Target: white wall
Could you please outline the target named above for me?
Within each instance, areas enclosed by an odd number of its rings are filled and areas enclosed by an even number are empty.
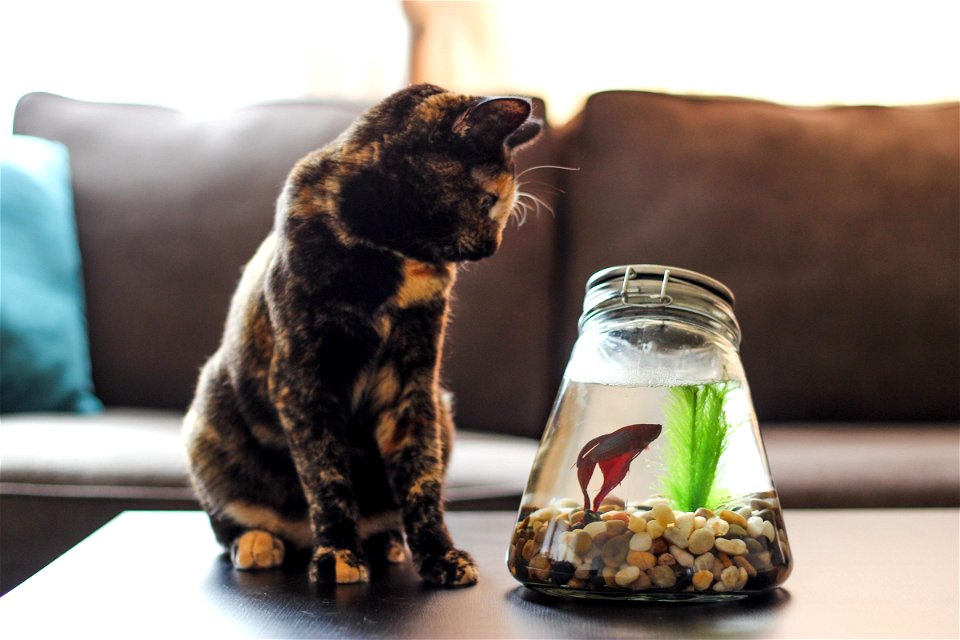
[[[257,101],[314,94],[358,98],[379,97],[406,84],[409,34],[400,4],[389,0],[363,1],[274,0],[259,2],[211,0],[144,2],[133,0],[21,0],[0,4],[0,125],[8,131],[17,98],[30,91],[49,91],[81,99],[166,104],[204,113]]]
[[[656,2],[633,0],[595,0],[590,2],[522,1],[497,4],[501,36],[496,59],[508,58],[507,66],[491,75],[509,74],[510,85],[526,92],[550,98],[551,121],[563,121],[578,111],[585,97],[596,90],[626,88],[694,94],[737,95],[801,105],[859,103],[904,104],[960,99],[960,2],[953,0],[671,0]]]
[[[573,115],[589,92],[611,88],[632,88],[684,93],[741,95],[798,104],[928,102],[960,98],[960,0],[679,0],[656,2],[629,0],[515,0],[492,5],[496,39],[479,59],[480,68],[456,76],[463,87],[479,90],[509,88],[549,98],[551,119],[558,123]],[[409,36],[401,5],[391,0],[274,0],[258,2],[211,0],[170,0],[158,3],[110,0],[21,0],[0,4],[0,126],[8,129],[16,99],[27,91],[44,90],[84,99],[158,103],[207,112],[268,99],[314,95],[372,98],[386,94],[407,83]]]

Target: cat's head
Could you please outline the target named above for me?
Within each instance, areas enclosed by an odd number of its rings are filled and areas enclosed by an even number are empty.
[[[351,235],[415,259],[433,262],[455,262],[482,259],[495,253],[517,198],[514,157],[517,150],[535,140],[542,130],[540,121],[531,117],[531,100],[519,97],[473,97],[450,92],[431,85],[414,85],[393,95],[368,111],[340,140],[341,162],[350,162],[353,156],[357,164],[340,186],[339,211],[342,223]]]

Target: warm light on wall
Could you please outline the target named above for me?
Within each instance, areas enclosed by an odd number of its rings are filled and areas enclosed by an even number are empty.
[[[600,90],[620,88],[695,94],[736,95],[800,105],[870,103],[899,104],[956,100],[960,95],[960,3],[955,1],[923,0],[825,2],[820,0],[713,2],[683,1],[659,3],[602,0],[589,3],[554,1],[484,3],[489,19],[488,32],[497,34],[485,55],[475,52],[450,80],[474,91],[498,90],[507,87],[547,98],[553,122],[565,121],[578,110],[586,96]]]

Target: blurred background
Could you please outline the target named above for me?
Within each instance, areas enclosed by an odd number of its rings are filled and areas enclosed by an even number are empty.
[[[452,89],[475,92],[516,91],[545,98],[553,124],[561,124],[579,110],[586,95],[605,89],[640,89],[673,93],[725,95],[760,98],[791,104],[911,104],[941,101],[960,97],[960,40],[955,36],[960,20],[960,3],[950,0],[845,1],[640,2],[448,2],[371,0],[332,2],[276,0],[272,3],[175,0],[158,4],[95,0],[80,3],[38,0],[8,4],[2,9],[0,119],[8,130],[17,98],[30,91],[47,91],[81,99],[170,105],[205,115],[258,101],[312,96],[374,99],[413,81],[430,81]],[[420,46],[412,60],[409,51],[415,38]]]

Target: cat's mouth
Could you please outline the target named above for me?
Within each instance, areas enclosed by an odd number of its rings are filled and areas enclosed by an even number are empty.
[[[472,237],[460,243],[457,248],[457,252],[456,261],[476,261],[490,257],[497,251],[500,243],[500,233],[493,236],[478,236]]]

